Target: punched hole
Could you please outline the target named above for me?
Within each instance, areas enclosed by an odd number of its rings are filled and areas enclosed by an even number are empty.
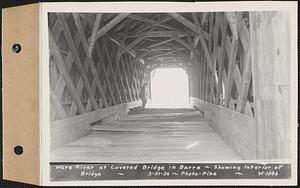
[[[14,53],[19,53],[21,50],[21,45],[17,43],[15,43],[14,45],[13,43],[12,50]]]
[[[14,149],[14,151],[16,155],[21,155],[23,152],[23,147],[18,145],[19,146],[15,146]]]

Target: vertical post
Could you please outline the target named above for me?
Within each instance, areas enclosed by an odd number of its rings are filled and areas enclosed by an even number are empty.
[[[290,52],[291,48],[290,45],[291,41],[290,36],[290,22],[288,12],[250,12],[250,39],[253,45],[251,51],[253,77],[257,129],[257,158],[261,159],[280,158],[289,158],[291,154],[290,135],[290,69],[291,59]]]

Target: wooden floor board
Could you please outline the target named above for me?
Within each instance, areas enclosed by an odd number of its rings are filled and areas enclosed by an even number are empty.
[[[120,120],[102,125],[94,125],[90,134],[66,145],[51,152],[51,162],[120,162],[124,163],[161,162],[192,162],[237,160],[241,159],[204,120],[202,120],[199,112],[192,109],[148,109],[130,112],[129,115]]]

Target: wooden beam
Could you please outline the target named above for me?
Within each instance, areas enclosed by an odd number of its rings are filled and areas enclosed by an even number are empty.
[[[96,37],[96,41],[98,39],[106,33],[116,25],[126,18],[129,14],[130,13],[121,13],[117,16],[102,28],[98,31],[97,31],[96,35],[95,39]]]
[[[100,47],[97,41],[95,45],[95,49],[97,52],[97,54],[100,60],[100,63],[99,61],[102,71],[102,72],[104,75],[106,82],[108,86],[109,92],[110,93],[113,104],[114,105],[116,105],[117,104],[116,99],[114,95],[114,94],[109,78],[107,69],[110,69],[105,67],[105,63],[102,55],[103,51],[100,50]]]
[[[91,71],[94,77],[94,79],[96,82],[96,84],[100,92],[100,94],[104,103],[104,106],[107,107],[108,107],[108,105],[105,94],[104,90],[102,87],[96,67],[94,63],[93,58],[89,57],[89,47],[84,34],[84,30],[83,30],[79,15],[77,14],[73,14],[74,20],[77,27],[78,31],[81,41],[82,44],[86,55],[87,56],[87,60],[90,66]]]
[[[119,32],[125,28],[131,29],[130,28],[130,27],[135,26],[136,23],[130,22],[132,20],[126,19],[128,20],[125,20],[114,27],[114,29],[109,32],[114,33]]]
[[[132,101],[134,101],[138,100],[136,96],[136,92],[134,88],[133,81],[133,75],[129,67],[131,62],[130,62],[131,60],[129,56],[130,55],[125,55],[123,56],[122,57],[124,62],[125,60],[125,63],[121,63],[122,69],[126,75],[125,78],[126,84],[130,93],[132,97]]]
[[[179,59],[183,59],[183,58],[190,61],[191,59],[190,57],[183,53],[179,53],[173,52],[177,54],[158,54],[153,57],[152,56],[147,58],[147,60],[154,60],[161,59],[163,60],[173,58]]]
[[[216,71],[216,67],[218,55],[218,50],[219,50],[218,46],[219,30],[220,18],[220,14],[218,13],[214,13],[215,15],[215,23],[212,30],[212,36],[213,34],[212,41],[212,64],[213,69],[212,72],[212,76],[214,77],[211,82],[212,93],[211,96],[214,96],[214,91],[217,90],[218,80],[218,76]],[[214,102],[215,102],[214,99],[211,100]]]
[[[130,17],[130,18],[138,20],[143,22],[150,23],[152,25],[157,25],[161,27],[165,27],[163,28],[174,30],[174,28],[170,26],[166,25],[163,24],[158,21],[153,20],[145,17],[140,16],[136,14],[132,14],[128,16]]]
[[[211,36],[202,30],[199,29],[201,28],[200,24],[198,29],[197,26],[179,14],[177,13],[169,13],[169,15],[170,15],[178,21],[197,34],[202,35],[204,38],[209,39],[210,37]]]
[[[148,52],[163,51],[172,51],[170,50],[180,51],[187,50],[186,48],[179,46],[181,47],[175,47],[177,48],[172,47],[162,46],[161,47],[147,48],[139,49],[138,51],[146,53]],[[146,57],[141,55],[140,55],[140,57]]]
[[[202,77],[202,100],[205,100],[205,95],[206,87],[205,82],[206,84],[206,76],[205,78],[206,74],[206,65],[208,64],[204,63],[201,63]],[[204,61],[205,57],[204,58],[203,53],[205,52],[201,51],[201,57],[200,55],[201,62],[204,62],[205,60]]]
[[[196,33],[199,33],[199,31],[195,25],[191,22],[182,16],[178,13],[169,13],[170,17],[171,16],[184,25]]]
[[[56,41],[57,41],[62,31],[61,23],[57,20],[56,21],[53,27],[52,28],[52,33],[56,34],[53,36],[55,40]]]
[[[153,58],[150,62],[149,60],[148,65],[149,63],[158,62],[158,63],[165,62],[168,60],[172,60],[170,59],[174,60],[183,61],[187,63],[191,62],[192,60],[191,61],[190,57],[186,56],[179,56],[181,57],[175,56],[168,56],[160,58],[159,57],[157,58]]]
[[[138,84],[136,80],[136,75],[135,75],[136,73],[133,67],[132,56],[127,56],[128,58],[128,62],[130,62],[126,65],[128,65],[128,69],[130,72],[132,83],[132,87],[134,87],[135,95],[135,99],[138,100],[139,98],[139,91]]]
[[[89,57],[91,57],[94,46],[96,39],[96,34],[100,24],[102,16],[102,14],[97,14],[93,28],[91,36],[89,40],[88,53]]]
[[[121,44],[120,40],[119,42],[116,38],[114,38],[111,36],[107,34],[106,35],[107,37],[117,45],[123,49],[125,50],[125,47]],[[129,49],[125,51],[127,52],[134,57],[137,57],[136,53],[133,51]]]
[[[90,99],[95,109],[99,109],[98,105],[95,99],[92,89],[90,85],[85,71],[83,67],[79,56],[77,52],[77,49],[75,49],[75,45],[70,31],[66,21],[65,18],[64,14],[57,14],[58,16],[59,21],[61,22],[66,39],[69,47],[74,59],[76,65],[81,76]]]
[[[144,37],[139,37],[133,41],[125,47],[124,46],[124,50],[123,48],[121,54],[126,51],[130,50],[136,45],[144,39]]]
[[[230,50],[229,59],[228,71],[227,78],[227,82],[225,86],[225,106],[228,107],[229,107],[229,103],[231,98],[231,93],[233,78],[234,74],[233,73],[236,61],[237,47],[237,40],[233,40],[232,43],[231,43],[229,38],[227,38],[227,42],[231,44]]]
[[[121,94],[118,84],[114,70],[112,65],[113,63],[109,51],[107,46],[108,44],[105,39],[104,37],[103,39],[104,45],[103,45],[107,59],[108,59],[108,66],[110,70],[110,72],[112,76],[116,90],[119,98],[119,102],[122,103],[123,101],[121,97]]]
[[[155,22],[157,23],[151,23],[149,26],[141,28],[140,30],[136,31],[136,33],[139,33],[147,30],[157,25],[160,25],[165,22],[173,18],[169,16],[167,16],[165,17],[160,19]]]
[[[98,43],[99,41],[96,40],[95,43],[94,48],[96,51],[96,56],[98,56],[99,60],[100,61],[95,63],[98,63],[97,68],[98,71],[101,66],[102,74],[104,75],[105,79],[103,83],[103,85],[104,91],[107,85],[110,96],[110,100],[112,101],[112,105],[116,105],[117,103],[112,89],[111,86],[106,69],[102,55],[103,52],[100,49],[100,47]],[[82,25],[87,25],[87,26],[90,30],[93,29],[93,22],[83,22]],[[81,15],[80,13],[79,15]]]
[[[245,61],[242,78],[241,85],[241,89],[240,96],[238,100],[237,106],[237,110],[241,112],[242,113],[244,113],[247,100],[250,83],[252,74],[251,56],[250,58],[251,52],[250,47],[248,47],[248,51],[246,53]]]
[[[208,12],[203,12],[202,15],[201,21],[201,25],[203,25],[208,15]]]
[[[232,33],[233,39],[233,40],[237,40],[238,38],[238,32],[237,30],[238,26],[237,28],[238,21],[237,16],[235,12],[225,12],[225,15],[228,21],[228,23],[230,27]]]
[[[213,68],[212,66],[213,64],[212,59],[210,54],[205,40],[202,34],[199,34],[200,40],[201,45],[204,52],[204,54],[206,58],[208,65],[208,66],[212,72]],[[200,26],[200,33],[202,32],[202,28]]]
[[[199,53],[196,49],[195,51],[195,48],[187,43],[183,40],[176,36],[171,36],[172,39],[176,41],[180,44],[185,47],[191,51],[193,51],[193,53],[199,55]]]
[[[58,99],[59,99],[62,97],[65,86],[66,88],[66,83],[64,80],[63,76],[61,75],[58,80],[54,91]],[[74,62],[71,51],[66,52],[67,56],[65,62],[67,69],[68,72],[70,72]],[[74,116],[77,112],[77,110],[76,103],[73,101],[69,110],[69,116]],[[83,87],[83,81],[81,77],[80,77],[78,82],[76,88],[77,93],[82,93]],[[78,32],[76,32],[74,39],[75,47],[77,50],[80,44],[80,36]],[[58,40],[59,36],[56,36],[61,34],[62,30],[61,23],[57,19],[56,23],[59,23],[60,30],[61,32],[59,33],[54,33],[57,34],[53,36],[56,42]],[[87,73],[89,65],[90,64],[84,64],[84,68]],[[90,101],[88,101],[88,106],[86,107],[86,111],[89,111],[90,107]],[[84,26],[85,28],[87,22],[83,22],[85,23]],[[93,89],[94,85],[92,88]]]
[[[148,46],[149,50],[151,48],[153,48],[160,45],[165,44],[169,42],[173,41],[173,39],[166,39],[166,40],[156,43],[150,46]]]
[[[52,33],[52,32],[49,28],[49,38],[50,52],[54,55],[52,56],[56,59],[57,65],[66,83],[66,87],[67,87],[70,94],[74,100],[78,110],[81,113],[85,113],[85,109],[76,91],[76,89],[72,80],[72,79],[69,74],[66,66],[62,56],[61,55],[58,47],[55,40],[54,39]]]
[[[170,51],[162,53],[161,53],[157,55],[152,56],[151,58],[155,58],[168,55],[171,54],[173,54],[177,51]]]
[[[51,89],[50,94],[51,101],[54,107],[56,113],[59,117],[57,118],[62,119],[67,118],[68,116],[63,106],[57,97],[54,91],[52,90]]]
[[[196,13],[192,13],[192,16],[195,23],[197,29],[199,30],[200,24],[199,26],[199,21],[197,16]],[[196,48],[198,44],[200,37],[201,36],[197,35],[194,37],[194,43],[193,41],[194,47],[195,48]]]
[[[110,36],[106,34],[106,36],[116,44],[119,46],[123,49],[125,49],[125,47],[117,40]],[[137,58],[138,58],[135,52],[129,49],[125,51],[128,52],[132,57]],[[145,61],[142,59],[138,59],[139,62],[143,64],[145,64]]]
[[[176,36],[180,37],[194,35],[196,34],[186,32],[176,31],[144,31],[146,32],[134,33],[130,33],[128,34],[128,38],[146,37],[158,38],[163,37]]]
[[[238,31],[239,37],[243,46],[244,50],[247,51],[249,46],[250,37],[250,33],[244,21],[240,20],[240,24],[238,24],[238,28],[239,26]]]
[[[226,48],[226,44],[225,46],[226,41],[227,23],[224,17],[222,16],[220,16],[221,21],[220,19],[221,37],[221,46],[218,53],[218,75],[219,73],[218,80],[216,104],[220,104],[220,95],[222,91],[222,81],[223,77],[224,63],[224,54],[226,53],[224,48]]]
[[[138,64],[130,63],[130,67],[132,71],[134,81],[137,94],[138,99],[140,99],[140,78],[139,80],[137,68]]]
[[[128,95],[127,95],[125,87],[123,81],[124,83],[124,78],[123,80],[122,75],[120,69],[120,65],[119,67],[117,63],[117,59],[112,57],[112,61],[114,64],[114,68],[116,71],[116,77],[120,79],[118,80],[121,86],[121,90],[123,94],[123,95],[125,98],[125,102],[128,102],[129,100]],[[110,49],[112,53],[111,53],[112,55],[116,54],[116,51],[112,49]],[[131,95],[130,98],[131,100]]]
[[[123,62],[125,63],[121,63],[121,70],[124,76],[125,80],[125,84],[129,95],[130,101],[133,101],[133,97],[129,86],[129,82],[127,76],[128,72],[127,74],[125,67],[125,64],[129,63],[127,62]],[[126,59],[124,58],[121,60],[126,61]]]

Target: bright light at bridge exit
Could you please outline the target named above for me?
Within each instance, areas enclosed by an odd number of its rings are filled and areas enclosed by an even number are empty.
[[[190,108],[189,101],[189,92],[188,75],[183,68],[159,68],[151,71],[151,103],[146,106],[152,108]]]

